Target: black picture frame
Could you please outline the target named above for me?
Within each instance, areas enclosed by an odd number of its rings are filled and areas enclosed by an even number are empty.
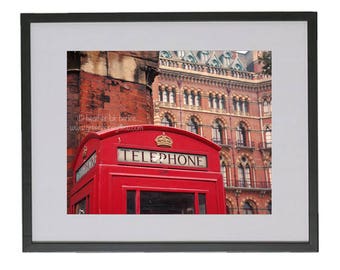
[[[69,252],[73,251],[88,252],[136,252],[140,251],[147,252],[193,252],[204,251],[257,252],[318,252],[318,146],[317,97],[317,12],[234,12],[184,13],[93,13],[61,14],[21,14],[21,67],[22,97],[21,101],[22,107],[22,220],[23,224],[22,239],[22,247],[24,252]],[[32,155],[31,92],[31,23],[99,22],[192,22],[199,21],[205,22],[212,21],[243,21],[247,22],[266,21],[300,21],[307,22],[308,32],[307,48],[308,52],[308,175],[309,221],[308,228],[309,240],[305,242],[198,242],[63,242],[33,242],[32,237]]]

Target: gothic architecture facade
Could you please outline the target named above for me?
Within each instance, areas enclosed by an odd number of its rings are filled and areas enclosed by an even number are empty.
[[[271,162],[272,131],[271,118],[271,76],[263,74],[260,60],[262,51],[161,51],[159,65],[159,74],[156,78],[152,88],[154,113],[154,124],[171,126],[187,130],[200,135],[218,144],[222,147],[220,154],[220,162],[226,193],[226,204],[227,212],[231,214],[270,214],[272,209],[271,190],[272,185]]]

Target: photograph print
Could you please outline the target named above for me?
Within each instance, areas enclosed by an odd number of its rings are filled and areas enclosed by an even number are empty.
[[[268,50],[220,50],[133,51],[67,51],[67,182],[67,214],[180,214],[272,215],[272,68],[272,52]]]

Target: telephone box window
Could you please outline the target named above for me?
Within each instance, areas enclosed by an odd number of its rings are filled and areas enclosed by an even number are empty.
[[[206,195],[204,194],[200,194],[198,195],[199,203],[199,214],[206,214]]]
[[[84,199],[82,200],[75,205],[75,214],[86,214],[87,210],[86,212],[87,208],[86,210],[86,199]]]
[[[165,192],[141,191],[140,194],[140,213],[143,214],[195,214],[194,207],[194,193]]]
[[[135,205],[136,205],[135,201],[136,195],[136,191],[132,190],[131,191],[127,191],[127,214],[136,214],[136,209]]]

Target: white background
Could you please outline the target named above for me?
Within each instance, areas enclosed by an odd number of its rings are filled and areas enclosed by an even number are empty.
[[[31,49],[32,143],[32,233],[34,241],[221,241],[308,241],[308,186],[307,103],[307,77],[306,22],[277,22],[187,23],[131,23],[89,24],[91,23],[60,24],[32,23],[31,28]],[[267,48],[273,51],[273,67],[274,75],[272,80],[273,114],[272,120],[273,136],[273,194],[273,215],[214,215],[204,216],[191,215],[176,217],[172,215],[140,216],[100,215],[80,216],[65,215],[66,203],[66,134],[66,65],[65,56],[67,50],[92,50],[98,48],[102,50],[160,50],[176,48],[196,50],[200,48],[211,50],[218,46],[228,46],[228,48]],[[145,37],[145,33],[152,33],[156,38],[152,42]],[[293,163],[291,157],[291,153],[295,153]],[[202,40],[202,32],[206,36]],[[123,37],[117,40],[116,36]]]
[[[338,208],[339,175],[337,171],[338,165],[337,159],[339,150],[338,135],[340,131],[337,118],[338,112],[339,87],[337,81],[339,76],[337,52],[338,44],[338,10],[331,2],[319,1],[298,2],[289,0],[277,2],[269,1],[218,1],[210,0],[204,3],[177,1],[123,1],[71,1],[61,0],[53,2],[30,0],[32,1],[2,1],[1,28],[1,62],[0,66],[1,82],[1,99],[0,114],[1,120],[0,161],[2,172],[1,182],[2,192],[0,197],[2,209],[0,233],[1,245],[0,244],[1,268],[6,269],[24,268],[29,269],[81,269],[120,268],[127,269],[133,268],[148,269],[160,268],[165,269],[181,268],[200,269],[288,269],[320,269],[329,266],[333,268],[338,264],[339,227]],[[60,253],[44,254],[40,253],[32,254],[21,254],[21,145],[20,122],[20,12],[81,12],[176,11],[304,11],[319,11],[319,147],[319,173],[320,253],[314,254],[267,253],[263,254],[253,253],[248,254],[242,253],[179,253],[145,254],[141,253],[97,254],[64,254]]]

